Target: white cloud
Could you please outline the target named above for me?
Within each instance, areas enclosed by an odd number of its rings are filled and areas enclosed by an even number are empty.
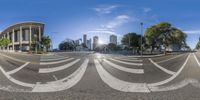
[[[143,10],[146,14],[147,13],[151,11],[153,10],[150,8],[143,8]]]
[[[130,21],[130,17],[127,15],[120,15],[116,17],[105,25],[104,26],[103,28],[111,29],[111,30],[124,24]]]
[[[112,36],[112,34],[116,35],[117,34],[113,31],[105,30],[101,29],[103,30],[99,30],[89,31],[86,33],[102,33],[111,34]]]
[[[108,5],[110,6],[101,5],[101,6],[94,8],[93,9],[99,14],[109,14],[110,13],[115,9],[119,7],[118,5]]]
[[[183,31],[187,34],[200,34],[200,30],[187,30],[189,31]]]

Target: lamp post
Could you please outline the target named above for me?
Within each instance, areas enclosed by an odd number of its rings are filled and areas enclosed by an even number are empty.
[[[143,54],[143,44],[142,40],[144,39],[142,39],[143,33],[143,22],[140,23],[141,27],[141,57]]]

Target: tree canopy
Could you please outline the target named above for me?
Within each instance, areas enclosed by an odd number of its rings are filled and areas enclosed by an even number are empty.
[[[1,38],[0,41],[0,46],[8,46],[11,42],[9,39],[5,38]]]
[[[132,33],[125,34],[122,39],[122,41],[121,39],[122,44],[129,46],[133,48],[139,48],[140,47],[141,35],[135,34],[137,33],[132,32]],[[144,39],[143,38],[143,40],[144,40]]]
[[[75,40],[67,39],[66,40],[60,43],[59,45],[59,49],[62,50],[75,50],[76,46],[76,45],[74,41]]]
[[[196,46],[196,49],[200,49],[200,42],[199,40]]]
[[[162,23],[159,23],[155,25],[151,26],[145,31],[145,35],[144,36],[147,44],[152,46],[159,45],[159,46],[162,45],[167,46],[173,44],[179,45],[180,46],[184,44],[185,44],[186,39],[187,35],[179,29],[175,27],[173,27],[170,23],[164,22],[160,22]]]

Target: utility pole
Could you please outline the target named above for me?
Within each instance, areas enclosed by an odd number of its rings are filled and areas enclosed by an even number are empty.
[[[143,40],[142,42],[143,38],[142,40],[143,32],[143,22],[140,23],[141,27],[141,57],[143,54]]]

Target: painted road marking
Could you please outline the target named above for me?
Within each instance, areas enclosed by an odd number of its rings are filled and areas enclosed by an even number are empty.
[[[199,67],[200,67],[200,63],[197,58],[195,54],[193,52],[193,55]]]
[[[67,68],[75,64],[81,60],[79,59],[76,60],[65,65],[51,68],[41,68],[39,69],[39,73],[47,73],[59,71]]]
[[[189,54],[183,65],[181,67],[175,74],[172,74],[174,75],[169,78],[165,80],[158,82],[150,84],[147,85],[150,87],[152,87],[162,85],[167,83],[173,80],[181,73],[189,59],[191,55],[192,54]]]
[[[34,88],[33,87],[36,85],[34,84],[33,84],[22,82],[13,78],[8,74],[4,71],[4,70],[0,65],[0,69],[2,72],[7,78],[8,79],[12,82],[21,86],[28,87]]]
[[[56,76],[54,74],[53,77],[56,81],[58,80]]]
[[[144,55],[140,56],[142,55],[136,56],[126,56],[129,57],[134,57],[139,58],[143,57],[148,58],[155,57],[164,56],[166,54],[160,54],[156,55]]]
[[[53,92],[65,90],[70,88],[77,84],[82,78],[85,72],[88,65],[89,59],[86,59],[83,63],[77,70],[67,77],[60,80],[55,81],[51,82],[49,82],[46,84],[38,84],[33,88],[32,92]]]
[[[13,60],[16,61],[25,63],[27,61],[20,60],[6,55],[0,53],[0,55],[1,55],[8,58]]]
[[[105,62],[113,67],[122,71],[136,74],[144,74],[144,70],[142,69],[135,69],[123,67],[115,64],[105,59],[102,60],[105,61]]]
[[[161,63],[175,59],[179,57],[183,56],[183,54],[176,56],[168,59],[157,62],[155,63]]]
[[[130,57],[124,56],[126,57],[115,57],[113,58],[123,59],[129,59],[134,60],[138,60],[139,58]],[[114,57],[110,57],[112,58]]]
[[[0,65],[0,69],[5,76],[12,82],[16,84],[21,86],[33,88],[34,89],[30,92],[52,92],[59,91],[63,90],[68,89],[75,85],[80,81],[84,74],[88,65],[89,59],[86,59],[83,63],[77,70],[67,77],[56,81],[47,82],[46,84],[42,84],[39,82],[38,82],[35,84],[26,83],[15,79],[10,76],[10,75],[6,73],[2,67]],[[25,92],[29,92],[27,91],[22,91]]]
[[[197,80],[193,79],[185,79],[180,82],[173,84],[169,86],[163,86],[153,87],[149,87],[151,91],[158,92],[163,91],[167,91],[176,90],[184,87],[190,84],[191,83],[192,84],[196,83]]]
[[[126,82],[116,78],[107,72],[101,65],[98,60],[94,59],[96,60],[94,60],[97,71],[99,74],[102,80],[108,85],[112,88],[120,91],[127,92],[150,92],[150,91],[147,86],[146,83],[136,83]]]
[[[63,60],[68,58],[70,57],[65,57],[61,58],[44,58],[40,59],[41,62],[50,61]]]
[[[173,75],[176,73],[174,72],[169,70],[161,66],[156,63],[151,59],[149,57],[150,62],[152,63],[158,68],[168,74]]]
[[[114,58],[114,59],[126,61],[127,61],[140,62],[144,61],[142,60],[137,59],[133,59],[121,58]]]
[[[17,72],[27,66],[30,62],[26,62],[26,63],[19,67],[11,71],[7,72],[7,74],[13,74]]]
[[[144,64],[140,63],[134,63],[126,62],[118,60],[111,58],[108,59],[121,63],[129,65],[133,65],[142,66]]]
[[[59,61],[49,62],[40,62],[40,65],[44,65],[55,64],[66,62],[74,59],[75,58],[70,58],[68,59]]]

